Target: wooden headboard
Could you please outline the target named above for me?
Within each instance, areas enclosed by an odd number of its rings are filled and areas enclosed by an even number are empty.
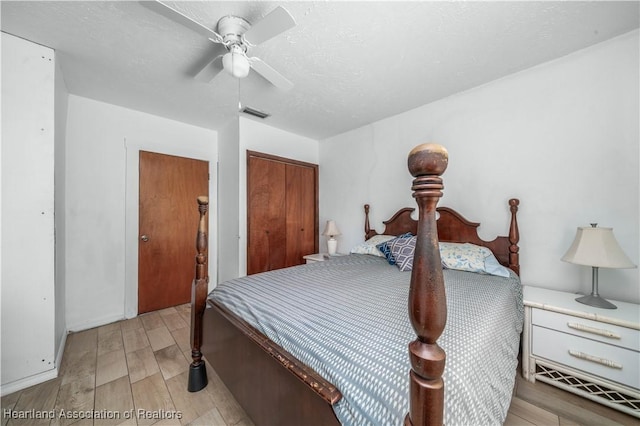
[[[438,240],[442,242],[470,243],[490,248],[497,259],[502,265],[511,269],[519,276],[519,234],[516,215],[518,210],[519,199],[510,199],[509,203],[511,214],[508,236],[497,236],[493,241],[485,241],[478,236],[477,229],[481,224],[469,221],[453,209],[439,206],[436,210],[438,214],[437,224]],[[418,221],[410,217],[415,208],[401,208],[391,218],[382,222],[385,226],[383,235],[399,235],[409,232],[416,236]],[[370,207],[368,203],[364,206],[365,214],[365,240],[379,234],[370,227],[369,216]]]

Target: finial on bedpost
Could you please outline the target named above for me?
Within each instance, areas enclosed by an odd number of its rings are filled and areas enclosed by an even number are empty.
[[[447,315],[445,290],[439,248],[436,219],[436,207],[444,187],[440,176],[446,169],[448,162],[448,151],[438,144],[423,144],[414,148],[410,153],[408,159],[408,169],[415,178],[412,185],[413,195],[419,207],[419,217],[408,304],[410,320],[418,338],[409,344],[409,352],[411,364],[410,379],[410,410],[405,419],[405,425],[443,425],[444,383],[442,377],[445,365],[445,351],[437,345],[437,341],[444,329]]]
[[[509,200],[511,216],[509,235],[509,240],[510,244],[509,249],[509,267],[518,275],[520,275],[519,252],[519,248],[518,244],[519,240],[519,233],[516,215],[518,211],[519,200],[514,198]]]
[[[195,279],[192,286],[191,313],[191,332],[192,362],[190,366],[188,382],[188,392],[196,392],[206,387],[208,382],[205,363],[202,357],[201,349],[203,332],[202,319],[204,312],[208,290],[208,277],[207,264],[208,250],[207,225],[206,214],[208,210],[209,200],[207,196],[198,196],[197,200],[200,217],[196,239],[196,250],[197,248]]]

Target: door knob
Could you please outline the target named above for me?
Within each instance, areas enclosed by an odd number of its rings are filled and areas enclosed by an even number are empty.
[[[147,235],[143,235],[142,234],[141,239],[143,242],[147,242],[149,241],[149,237]]]

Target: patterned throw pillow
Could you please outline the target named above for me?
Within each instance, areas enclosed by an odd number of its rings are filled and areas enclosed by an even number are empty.
[[[392,242],[399,238],[409,238],[414,235],[410,232],[403,234],[394,239],[381,243],[376,246],[384,256],[387,260],[390,265],[396,264],[396,260],[391,252],[390,246]]]
[[[382,243],[396,238],[395,236],[389,235],[376,235],[352,248],[350,252],[356,254],[365,254],[372,255],[380,257],[385,257],[376,246]]]
[[[487,248],[468,243],[446,243],[440,242],[440,254],[442,263],[445,268],[473,272],[486,273],[485,268],[485,258],[493,254],[491,250]]]
[[[396,265],[401,271],[408,271],[412,270],[416,241],[416,237],[414,236],[408,238],[400,238],[390,241],[390,249],[393,257],[394,257]]]
[[[467,243],[454,243],[440,242],[439,245],[442,266],[447,269],[452,269],[506,277],[510,276],[510,271],[499,263],[489,248]],[[416,236],[402,238],[398,237],[387,242],[390,251],[396,265],[401,271],[411,271],[412,269],[416,242]]]

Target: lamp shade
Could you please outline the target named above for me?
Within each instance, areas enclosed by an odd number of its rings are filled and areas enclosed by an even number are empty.
[[[560,260],[575,264],[606,268],[635,268],[636,266],[625,254],[615,238],[613,234],[612,228],[590,227],[578,227],[574,241],[565,254]]]
[[[325,228],[322,234],[328,236],[332,237],[338,235],[342,235],[337,227],[337,226],[333,220],[328,220]]]

